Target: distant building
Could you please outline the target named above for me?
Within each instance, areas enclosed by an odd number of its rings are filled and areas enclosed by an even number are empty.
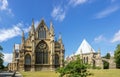
[[[61,34],[58,39],[59,40],[56,40],[54,39],[55,35],[53,25],[51,21],[50,26],[50,28],[47,27],[44,21],[45,20],[41,20],[41,21],[38,25],[36,29],[35,29],[34,25],[34,21],[32,21],[32,25],[27,39],[25,39],[24,32],[22,32],[21,44],[17,46],[15,45],[14,48],[13,53],[13,57],[12,62],[8,64],[8,66],[9,70],[13,70],[26,71],[33,71],[50,70],[54,70],[58,67],[63,67],[64,65],[64,51],[65,53],[64,45],[62,41],[62,39]],[[17,47],[17,50],[16,48]]]
[[[109,59],[102,58],[101,55],[100,49],[98,49],[98,52],[95,51],[85,39],[84,39],[81,44],[79,48],[78,49],[75,54],[71,54],[73,55],[67,57],[66,60],[68,62],[69,62],[76,59],[76,56],[80,56],[81,60],[82,58],[83,63],[87,63],[91,65],[92,66],[97,67],[95,66],[103,68],[103,61],[105,61],[109,63],[109,68],[116,68],[116,65],[114,61],[114,58],[112,57]]]

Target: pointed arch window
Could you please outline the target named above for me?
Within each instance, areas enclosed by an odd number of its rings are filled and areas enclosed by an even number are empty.
[[[31,63],[31,57],[28,53],[25,57],[25,65],[30,65]]]
[[[47,44],[43,41],[41,41],[38,45],[36,49],[36,64],[48,64],[48,48]]]
[[[55,65],[59,65],[59,55],[57,54],[55,54]]]
[[[45,39],[46,37],[46,31],[44,27],[45,26],[41,26],[39,30],[38,35],[39,39]]]

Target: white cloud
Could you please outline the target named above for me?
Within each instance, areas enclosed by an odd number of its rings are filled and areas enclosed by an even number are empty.
[[[0,0],[0,11],[5,11],[12,16],[14,16],[14,15],[11,10],[8,6],[8,1],[6,0]]]
[[[55,7],[54,7],[52,12],[51,15],[54,19],[55,17],[55,20],[63,21],[64,17],[65,19],[66,10],[59,6]]]
[[[88,0],[70,0],[69,3],[71,5],[75,6],[86,3]]]
[[[7,10],[8,8],[8,1],[6,0],[0,0],[1,6],[0,5],[0,10]]]
[[[9,63],[12,62],[12,53],[2,53],[4,54],[4,58],[3,59],[5,63]]]
[[[113,13],[113,12],[117,12],[115,11],[119,10],[120,7],[118,6],[112,6],[114,7],[110,7],[102,11],[96,15],[97,20],[98,19],[103,18]]]
[[[105,41],[105,37],[102,35],[99,36],[94,39],[95,42]]]
[[[18,24],[13,26],[12,28],[8,29],[0,29],[0,42],[7,41],[7,40],[17,36],[21,35],[22,32],[20,31],[23,30],[26,32],[30,31],[29,30],[29,28],[23,28],[22,29],[23,25],[22,23],[18,23]]]
[[[120,41],[120,30],[116,33],[115,34],[112,40],[111,41],[112,43]]]
[[[67,3],[65,3],[62,5],[57,6],[53,7],[53,9],[51,15],[54,19],[59,21],[63,21],[66,16],[67,11],[69,10],[71,6],[77,6],[85,3],[89,1],[90,0],[68,0]]]

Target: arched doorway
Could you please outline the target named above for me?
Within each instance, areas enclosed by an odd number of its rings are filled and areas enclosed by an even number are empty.
[[[55,54],[55,68],[59,67],[60,65],[59,59],[59,55],[57,54]]]
[[[109,69],[109,62],[103,60],[103,69]]]
[[[25,71],[30,71],[31,69],[31,58],[30,54],[26,54],[28,55],[25,55]]]

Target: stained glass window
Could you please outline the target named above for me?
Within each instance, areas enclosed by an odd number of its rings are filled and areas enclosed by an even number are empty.
[[[46,31],[44,27],[42,25],[39,30],[39,31],[38,35],[39,39],[45,39],[46,37]]]
[[[59,65],[59,55],[57,54],[55,54],[55,65]]]
[[[47,44],[43,41],[41,42],[40,42],[36,49],[36,64],[48,64],[48,49]]]

